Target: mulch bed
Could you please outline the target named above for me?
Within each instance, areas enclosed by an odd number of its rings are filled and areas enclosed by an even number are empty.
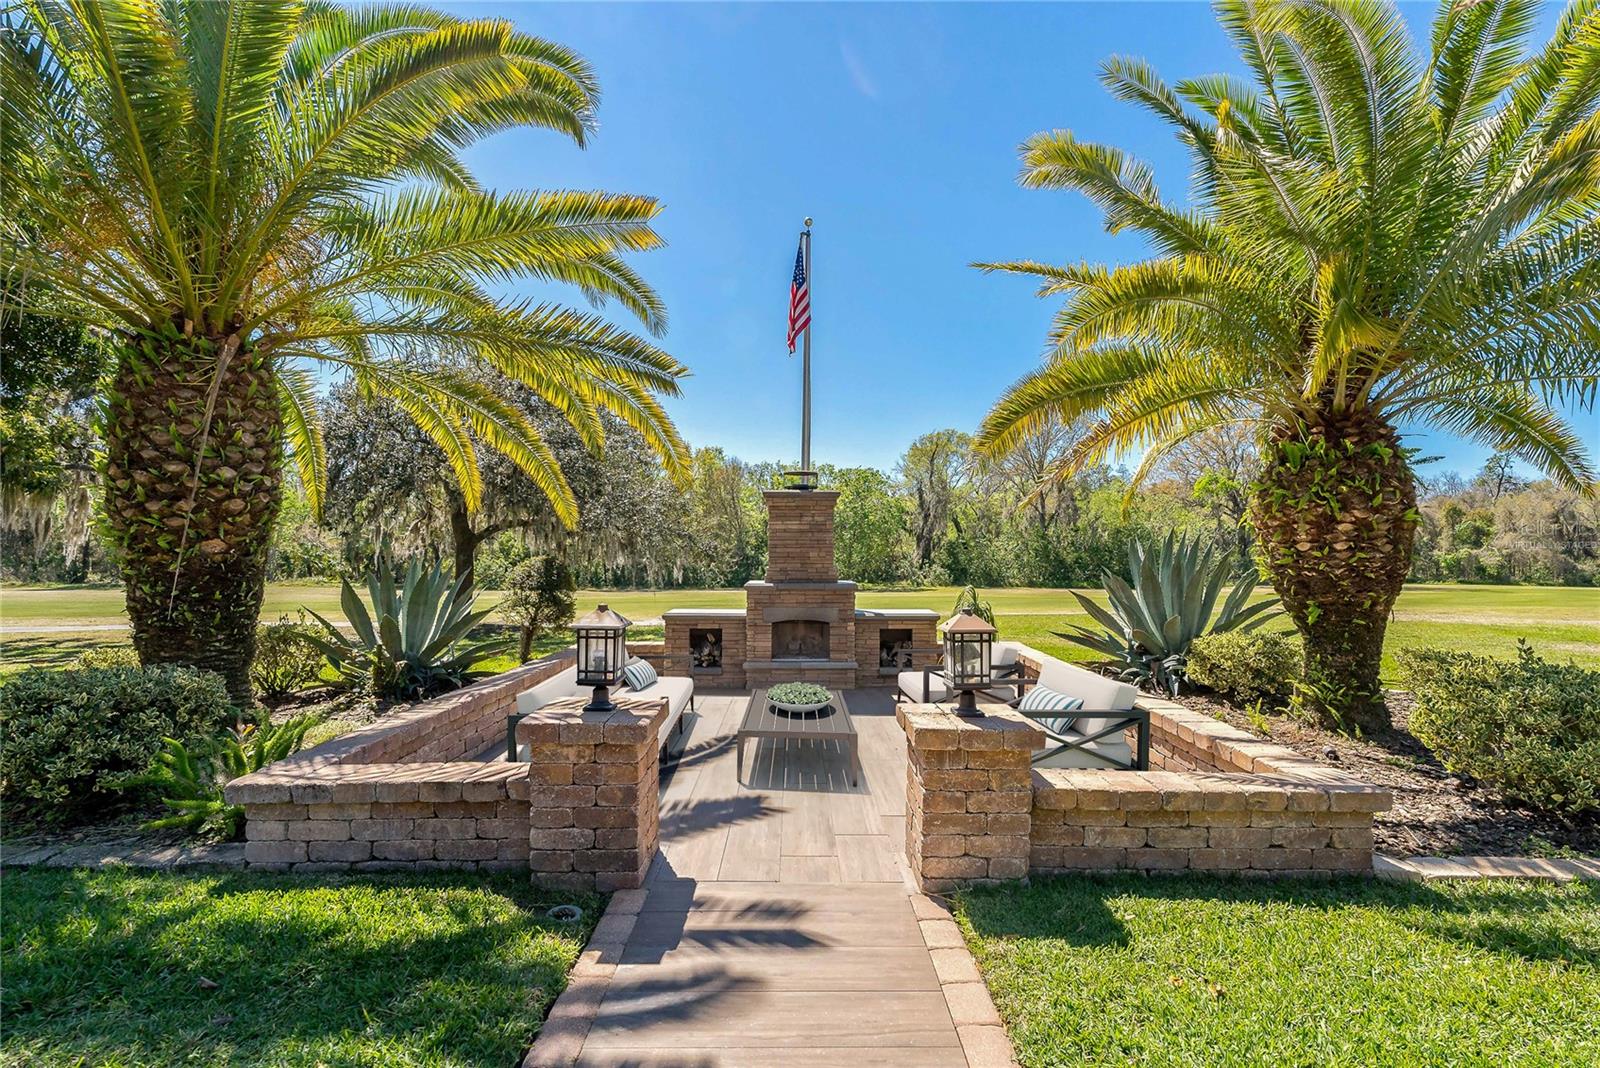
[[[1394,792],[1394,806],[1374,820],[1377,851],[1394,856],[1519,855],[1554,857],[1575,853],[1600,856],[1600,814],[1566,815],[1510,805],[1479,781],[1452,774],[1439,763],[1428,748],[1406,729],[1412,704],[1409,694],[1390,690],[1388,700],[1394,727],[1383,734],[1354,738],[1270,712],[1265,715],[1271,741]],[[1183,695],[1178,701],[1260,736],[1260,721],[1210,695]]]

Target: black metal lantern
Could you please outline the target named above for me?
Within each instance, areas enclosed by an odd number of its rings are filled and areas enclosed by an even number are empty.
[[[991,684],[993,641],[997,633],[996,629],[970,608],[963,608],[943,624],[946,677],[952,689],[958,691],[957,714],[965,716],[977,716],[976,692]]]
[[[627,662],[626,633],[631,621],[612,610],[605,604],[601,604],[593,611],[572,624],[576,637],[578,685],[594,686],[593,698],[584,711],[608,711],[616,706],[610,701],[608,689],[621,681],[623,669]]]

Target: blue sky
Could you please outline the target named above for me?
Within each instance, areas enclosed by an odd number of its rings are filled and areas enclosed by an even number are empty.
[[[1202,3],[1046,4],[481,4],[455,5],[464,13],[499,15],[579,50],[596,66],[603,90],[599,131],[586,150],[545,132],[509,132],[472,149],[468,161],[488,186],[594,188],[650,194],[664,202],[658,228],[669,245],[634,261],[666,299],[671,318],[664,344],[694,372],[668,408],[692,445],[716,444],[749,461],[798,457],[799,360],[788,358],[784,341],[788,282],[803,217],[815,216],[813,456],[818,462],[889,467],[915,436],[947,425],[971,432],[1003,387],[1037,364],[1053,304],[1038,300],[1024,277],[984,276],[966,266],[977,259],[1128,260],[1143,252],[1138,238],[1106,235],[1095,207],[1076,194],[1023,191],[1015,183],[1018,143],[1036,131],[1063,126],[1083,138],[1116,144],[1151,162],[1169,198],[1185,195],[1188,166],[1180,147],[1157,121],[1108,97],[1095,78],[1099,62],[1114,52],[1142,56],[1168,79],[1239,68],[1208,7]],[[1411,443],[1448,457],[1440,468],[1474,469],[1488,451],[1440,436],[1416,434]],[[1414,26],[1425,26],[1431,7],[1407,8]],[[1600,447],[1600,421],[1586,417],[1591,448]]]

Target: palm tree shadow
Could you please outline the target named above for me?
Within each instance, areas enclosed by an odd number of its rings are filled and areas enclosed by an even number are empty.
[[[759,820],[774,814],[774,810],[761,795],[744,794],[731,797],[708,798],[668,801],[660,810],[660,837],[665,840],[674,839],[702,831]]]
[[[663,787],[670,782],[672,774],[681,768],[690,768],[707,763],[732,750],[735,744],[735,737],[731,735],[721,735],[704,739],[688,745],[664,758],[661,767],[662,771]]]
[[[668,953],[681,948],[704,949],[734,948],[787,952],[802,952],[826,948],[833,943],[802,929],[810,908],[791,899],[760,901],[719,891],[717,884],[677,875],[664,855],[659,857],[646,883],[646,899],[622,953],[619,964],[659,964]],[[691,911],[702,919],[691,927],[688,922]]]

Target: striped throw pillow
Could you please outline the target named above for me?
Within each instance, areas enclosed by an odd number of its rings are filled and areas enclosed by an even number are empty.
[[[1066,695],[1036,684],[1022,699],[1018,706],[1019,711],[1027,713],[1053,734],[1062,735],[1073,724],[1075,717],[1057,717],[1038,714],[1047,713],[1073,712],[1081,708],[1083,704],[1082,699]]]
[[[1074,711],[1082,707],[1082,699],[1063,694],[1041,685],[1035,685],[1024,696],[1018,706],[1019,711],[1030,712],[1042,712],[1046,711],[1061,712]]]
[[[623,674],[631,690],[638,691],[646,689],[657,681],[657,674],[652,666],[648,662],[641,659],[634,659],[623,668]]]

